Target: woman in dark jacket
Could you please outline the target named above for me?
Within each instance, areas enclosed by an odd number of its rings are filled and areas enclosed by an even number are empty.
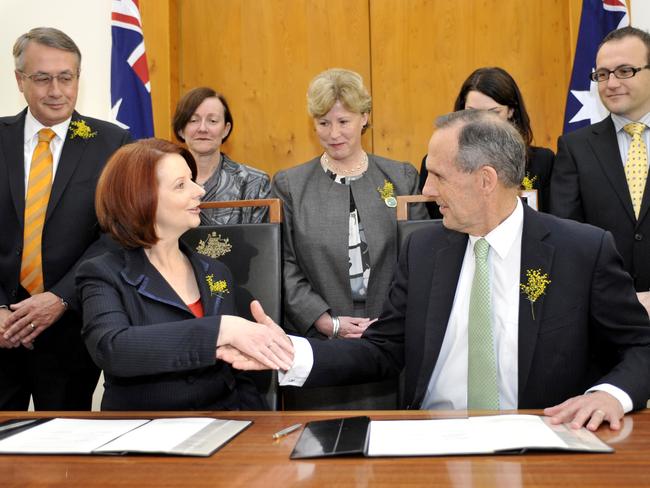
[[[548,148],[532,146],[533,135],[529,116],[526,110],[522,95],[514,79],[503,68],[493,67],[484,67],[476,70],[466,79],[454,104],[454,111],[469,109],[489,110],[496,113],[502,118],[510,121],[519,131],[522,136],[527,147],[526,177],[522,183],[522,189],[536,189],[538,194],[538,210],[548,213],[551,174],[554,157],[553,152]],[[437,205],[433,204],[426,204],[432,218],[441,218]],[[426,180],[425,156],[422,161],[420,175],[420,191]]]
[[[96,207],[99,223],[122,247],[91,259],[79,266],[76,279],[83,307],[82,335],[91,356],[105,374],[105,391],[102,404],[102,410],[218,410],[261,409],[266,408],[252,382],[217,358],[217,347],[239,343],[247,349],[246,354],[267,362],[270,367],[286,369],[291,363],[292,346],[279,327],[260,325],[235,316],[232,277],[227,267],[182,245],[178,238],[189,229],[199,225],[199,202],[205,191],[195,183],[196,166],[190,152],[166,141],[150,139],[123,146],[110,158],[97,184]]]

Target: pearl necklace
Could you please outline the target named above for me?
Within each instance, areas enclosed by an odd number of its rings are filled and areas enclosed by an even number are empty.
[[[344,168],[335,165],[330,161],[328,156],[326,152],[324,152],[320,159],[322,166],[329,170],[333,173],[339,175],[355,175],[363,173],[367,169],[368,163],[368,158],[367,153],[363,152],[363,156],[361,162],[350,168]]]

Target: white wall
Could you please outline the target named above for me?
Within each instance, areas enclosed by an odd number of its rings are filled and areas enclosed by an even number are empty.
[[[0,30],[0,115],[9,115],[17,113],[25,107],[25,102],[16,85],[12,52],[13,45],[17,37],[34,27],[46,26],[61,29],[75,41],[82,53],[81,81],[77,107],[82,114],[103,119],[110,119],[110,64],[111,42],[110,17],[111,0],[0,0],[0,16],[2,28]]]
[[[632,25],[641,28],[647,31],[650,31],[650,1],[646,0],[631,0]]]

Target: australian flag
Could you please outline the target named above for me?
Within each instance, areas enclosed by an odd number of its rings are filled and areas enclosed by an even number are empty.
[[[583,0],[581,18],[570,86],[567,98],[563,132],[566,133],[602,120],[608,115],[608,111],[602,104],[598,94],[597,83],[590,80],[589,76],[595,67],[597,49],[604,37],[611,31],[629,25],[629,19],[625,0]]]
[[[123,128],[128,129],[134,139],[153,137],[154,133],[151,97],[151,90],[139,9],[138,0],[113,0],[111,16],[112,43],[111,64],[111,105],[113,117],[117,124]]]

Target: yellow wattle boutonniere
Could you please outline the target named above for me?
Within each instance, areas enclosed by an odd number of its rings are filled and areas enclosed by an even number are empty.
[[[206,281],[208,285],[211,295],[218,294],[216,295],[222,298],[224,293],[229,293],[226,280],[220,280],[214,281],[214,276],[215,275],[211,274],[206,276]]]
[[[76,137],[79,137],[83,139],[87,139],[95,137],[98,133],[96,131],[92,131],[91,127],[83,120],[77,120],[71,122],[69,128],[71,134],[70,138],[73,139]]]
[[[531,179],[529,173],[526,173],[526,174],[521,183],[521,185],[523,189],[528,191],[533,190],[534,184],[534,183],[537,179],[537,175],[532,178]]]
[[[383,187],[378,187],[377,190],[387,206],[393,208],[397,206],[397,201],[395,197],[394,190],[394,185],[388,180],[384,180],[384,183]]]
[[[531,305],[532,318],[535,320],[534,308],[534,304],[540,296],[544,294],[547,287],[551,282],[548,278],[548,273],[542,273],[541,269],[530,269],[526,271],[527,283],[520,284],[521,292],[524,294]]]

